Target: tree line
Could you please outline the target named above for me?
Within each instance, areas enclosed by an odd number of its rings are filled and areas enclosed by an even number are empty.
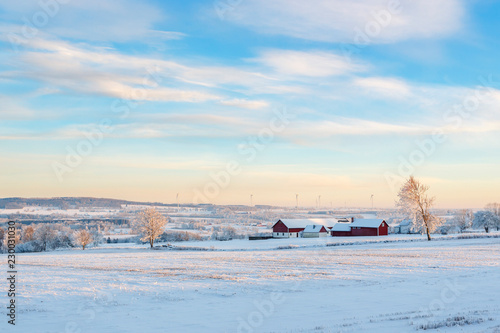
[[[86,229],[74,230],[62,224],[56,223],[47,223],[45,224],[29,225],[27,226],[21,225],[16,229],[15,240],[17,252],[39,252],[63,248],[80,247],[84,250],[90,244],[96,246],[103,242],[103,235],[96,229]],[[7,247],[7,237],[4,229],[0,227],[0,252],[4,251]]]
[[[87,228],[76,230],[71,229],[70,227],[61,223],[39,223],[41,224],[20,225],[16,231],[15,242],[16,240],[16,251],[21,252],[39,252],[63,248],[80,247],[84,250],[90,245],[97,246],[105,241],[104,237],[97,228]],[[165,232],[165,226],[168,221],[168,217],[165,217],[154,208],[147,208],[137,214],[136,218],[131,223],[131,227],[134,233],[139,235],[139,240],[147,243],[153,248],[155,241],[171,242],[172,241],[205,240],[205,238],[198,234],[179,231],[173,231]],[[246,235],[239,234],[236,229],[230,226],[214,226],[212,229],[212,234],[208,239],[217,240],[229,240],[233,239],[244,238]],[[6,243],[7,239],[4,229],[0,228],[0,252],[7,248]],[[111,242],[109,237],[107,242]]]

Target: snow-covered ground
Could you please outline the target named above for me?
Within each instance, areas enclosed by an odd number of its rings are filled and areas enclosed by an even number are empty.
[[[220,251],[192,251],[152,250],[132,244],[111,244],[98,249],[58,251],[45,253],[18,254],[18,321],[15,328],[8,326],[5,318],[0,321],[0,332],[307,332],[411,332],[426,329],[436,332],[500,332],[500,238],[445,239],[428,242],[402,241],[404,237],[423,237],[402,235],[385,238],[394,242],[365,243],[347,246],[326,246],[327,242],[341,242],[343,239],[241,241],[219,242],[193,242],[192,246],[201,245]],[[291,245],[291,249],[276,249],[276,244]],[[5,310],[6,297],[0,306]],[[347,238],[351,242],[361,238]]]
[[[359,237],[336,237],[314,238],[284,238],[278,239],[256,240],[250,241],[246,239],[242,239],[227,241],[207,240],[209,241],[197,241],[165,242],[156,243],[157,246],[170,245],[179,250],[199,250],[218,251],[237,250],[242,251],[269,250],[287,248],[311,248],[350,245],[360,245],[370,243],[414,242],[427,242],[426,236],[416,234],[391,234],[387,236]],[[462,234],[440,235],[433,235],[432,239],[441,241],[450,240],[462,237],[500,237],[500,232],[493,231],[488,234],[481,232]],[[103,247],[126,248],[136,248],[145,246],[132,243],[119,243],[117,244],[104,244]],[[136,235],[121,235],[121,237],[106,234],[105,238],[109,237],[114,238],[128,238],[138,236]],[[178,231],[186,231],[184,230],[175,230]]]

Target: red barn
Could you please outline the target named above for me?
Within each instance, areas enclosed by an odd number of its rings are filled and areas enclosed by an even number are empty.
[[[329,233],[329,230],[337,223],[337,219],[281,219],[276,222],[273,226],[273,238],[294,238],[301,237],[304,230],[308,225],[319,225],[324,226],[327,233]]]
[[[350,228],[351,223],[344,222],[340,222],[340,223],[335,224],[331,230],[331,235],[334,236],[342,237],[343,236],[352,236],[351,231],[351,226]]]
[[[337,223],[332,229],[331,235],[339,237],[344,236],[379,236],[388,235],[388,226],[385,220],[379,219],[357,219],[350,223]]]

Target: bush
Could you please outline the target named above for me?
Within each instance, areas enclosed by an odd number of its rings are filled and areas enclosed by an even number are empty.
[[[205,227],[203,223],[197,222],[189,222],[187,223],[183,223],[181,226],[182,229],[195,230],[205,230]]]
[[[38,242],[34,241],[30,241],[28,242],[16,245],[16,252],[20,253],[27,252],[40,252],[42,251],[42,247],[41,246]]]
[[[21,229],[18,229],[19,235],[16,235],[16,252],[38,252],[57,249],[58,248],[67,248],[73,246],[72,231],[69,227],[59,224],[40,224],[35,226],[34,225],[23,228],[22,232],[29,230],[29,233],[23,232],[22,234]],[[1,245],[0,250],[2,250]]]
[[[183,231],[185,232],[177,231],[167,231],[169,232],[165,232],[161,235],[160,236],[158,240],[164,242],[175,242],[186,241],[195,240],[199,241],[203,240],[203,238],[199,233],[191,232]]]
[[[230,226],[226,226],[222,227],[215,227],[213,228],[213,232],[211,238],[213,240],[226,241],[234,239],[244,239],[246,236],[242,234],[238,234],[235,228]]]

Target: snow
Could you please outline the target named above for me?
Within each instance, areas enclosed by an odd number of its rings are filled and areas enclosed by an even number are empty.
[[[308,225],[322,225],[326,227],[330,227],[337,223],[337,219],[331,218],[313,218],[309,219],[281,219],[282,222],[289,228],[304,228]]]
[[[320,231],[323,227],[323,225],[307,225],[304,230],[304,233],[319,233]],[[322,232],[327,232],[323,229],[324,231]]]
[[[191,242],[216,251],[193,251],[153,250],[133,244],[128,247],[116,247],[112,244],[83,251],[77,249],[42,253],[18,254],[18,320],[15,329],[7,325],[5,318],[0,321],[0,332],[141,332],[145,330],[157,332],[410,332],[428,329],[434,332],[497,332],[500,328],[500,289],[496,287],[500,278],[500,238],[459,239],[443,236],[427,243],[422,235],[399,235],[391,237],[345,237],[321,239],[294,239],[261,241]],[[291,249],[276,250],[279,245],[290,245]],[[349,241],[357,244],[350,246],[339,245]],[[5,309],[6,298],[2,297],[1,307]]]
[[[331,230],[334,231],[350,231],[351,229],[351,223],[338,223],[334,225]]]
[[[349,225],[351,226],[358,227],[377,228],[381,225],[380,224],[385,220],[381,219],[356,219]]]

